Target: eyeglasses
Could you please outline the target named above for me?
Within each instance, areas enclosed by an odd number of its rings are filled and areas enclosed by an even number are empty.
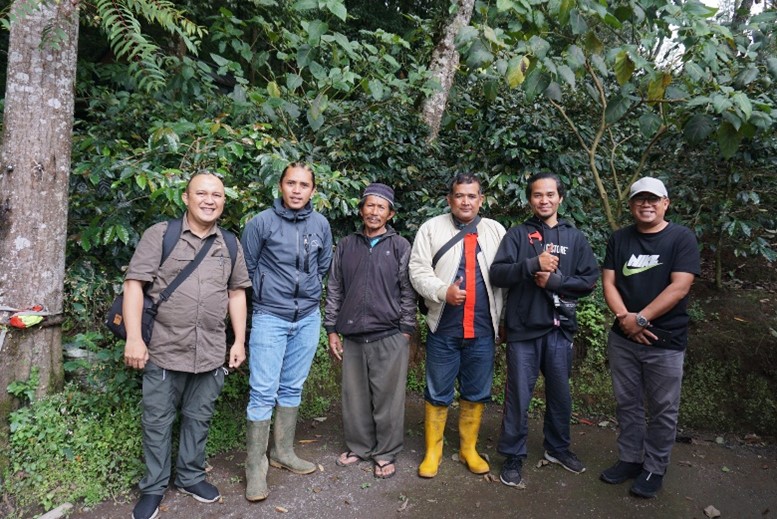
[[[644,204],[652,205],[656,205],[664,198],[658,196],[652,195],[654,196],[641,196],[632,198],[630,201],[636,205],[646,205]]]

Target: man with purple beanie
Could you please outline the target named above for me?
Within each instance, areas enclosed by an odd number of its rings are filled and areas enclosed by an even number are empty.
[[[408,266],[411,247],[408,241],[396,233],[387,223],[395,214],[393,188],[381,183],[373,183],[366,187],[358,206],[363,225],[361,229],[343,238],[336,247],[329,273],[324,324],[329,340],[330,353],[338,360],[342,360],[342,405],[344,434],[347,450],[340,455],[336,462],[339,466],[350,466],[365,460],[373,460],[375,478],[390,478],[396,473],[395,457],[403,448],[405,391],[410,339],[416,327],[416,296],[409,279]]]

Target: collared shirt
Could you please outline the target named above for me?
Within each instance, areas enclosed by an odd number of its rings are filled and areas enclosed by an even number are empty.
[[[224,363],[227,349],[225,319],[228,307],[228,290],[243,289],[251,285],[241,247],[238,242],[238,252],[233,271],[229,253],[223,238],[215,225],[207,235],[201,238],[192,233],[185,216],[180,238],[162,266],[158,265],[161,258],[163,238],[168,222],[158,223],[145,231],[130,262],[126,278],[151,283],[146,293],[156,302],[160,294],[197,254],[208,236],[215,234],[216,238],[207,255],[194,272],[185,279],[168,300],[160,304],[151,341],[148,345],[150,360],[160,368],[191,373],[199,373],[213,370]]]

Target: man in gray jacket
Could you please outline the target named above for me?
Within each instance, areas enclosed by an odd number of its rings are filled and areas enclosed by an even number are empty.
[[[416,325],[416,298],[408,276],[410,244],[387,224],[394,214],[394,190],[385,184],[374,183],[367,186],[359,203],[359,212],[363,222],[362,229],[342,239],[336,249],[329,273],[324,325],[328,333],[330,352],[337,359],[342,361],[342,405],[345,442],[348,450],[340,455],[336,462],[339,466],[349,466],[368,459],[374,460],[374,477],[386,479],[395,475],[395,457],[403,448],[405,391],[410,339]]]
[[[303,163],[291,163],[284,169],[280,181],[281,198],[275,200],[273,207],[262,212],[247,223],[242,239],[249,274],[252,280],[253,296],[252,332],[249,341],[250,390],[247,411],[248,426],[246,472],[246,500],[255,501],[265,500],[269,493],[266,482],[268,460],[266,454],[271,419],[274,408],[273,447],[269,453],[269,464],[301,475],[315,471],[315,465],[296,456],[293,447],[298,410],[303,385],[309,372],[319,340],[321,319],[319,306],[322,289],[322,280],[330,265],[332,253],[332,237],[329,223],[321,214],[313,210],[310,201],[315,189],[315,177],[311,167]]]
[[[436,476],[442,456],[444,431],[449,405],[453,402],[455,380],[459,381],[459,425],[460,443],[459,458],[473,474],[489,473],[489,464],[477,453],[476,444],[485,402],[491,401],[495,340],[498,336],[504,298],[502,289],[491,286],[489,269],[505,231],[504,226],[493,220],[479,217],[478,213],[484,199],[479,178],[473,174],[458,174],[450,183],[447,200],[452,212],[428,220],[420,228],[414,241],[409,265],[411,282],[428,307],[426,352],[425,429],[426,455],[418,470],[419,476],[429,478]],[[450,243],[451,247],[437,258],[439,252]]]

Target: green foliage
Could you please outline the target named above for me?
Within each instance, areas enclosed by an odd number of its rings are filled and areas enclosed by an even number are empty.
[[[31,403],[35,401],[35,393],[40,383],[39,368],[36,366],[31,369],[29,378],[25,381],[18,380],[9,384],[7,388],[8,393],[16,397],[24,403]]]

